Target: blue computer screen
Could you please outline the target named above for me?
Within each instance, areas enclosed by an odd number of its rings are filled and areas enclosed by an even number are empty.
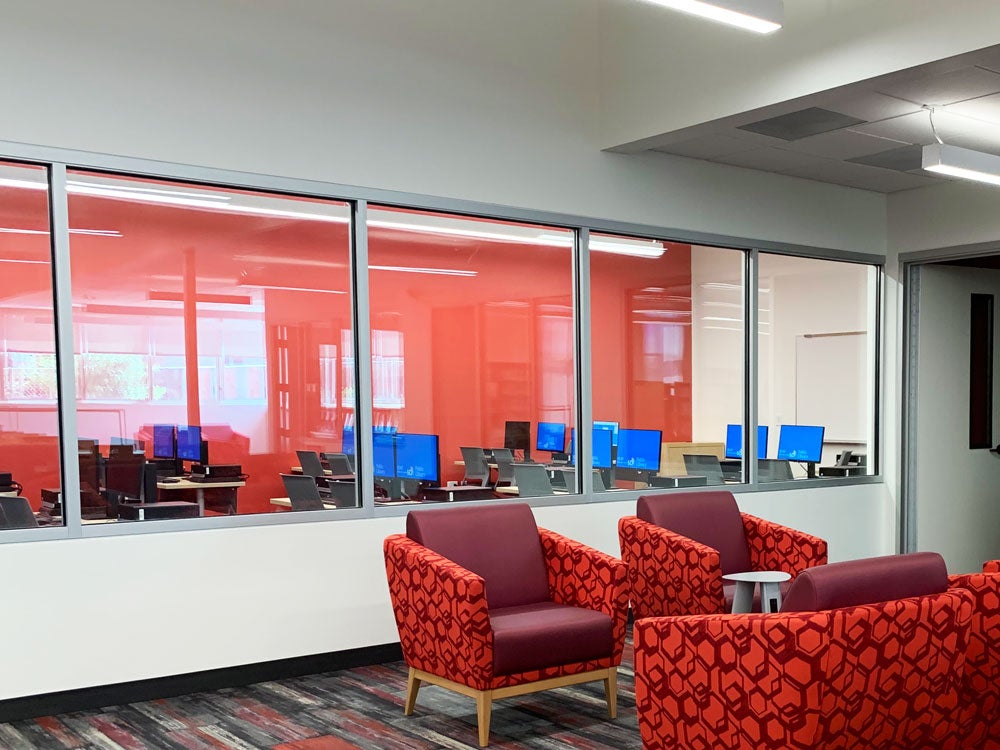
[[[390,477],[394,476],[394,444],[396,436],[394,433],[380,432],[373,432],[373,451],[374,475],[381,477]]]
[[[560,423],[540,422],[538,424],[536,442],[536,449],[540,450],[558,452],[563,452],[565,445],[565,434],[566,428],[565,424]]]
[[[743,453],[742,434],[742,426],[737,424],[728,424],[727,427],[725,449],[725,458],[734,459],[742,458]],[[765,459],[767,456],[768,434],[768,427],[765,425],[758,425],[758,459]]]
[[[593,424],[595,428],[609,430],[612,432],[612,446],[618,446],[619,430],[619,423],[616,421],[594,421]]]
[[[396,437],[396,464],[395,476],[437,483],[439,481],[438,440],[438,435],[398,433]]]
[[[175,425],[153,425],[153,458],[174,459],[175,455],[174,433]]]
[[[660,464],[661,438],[661,431],[623,428],[619,431],[619,437],[616,467],[640,470],[658,471]]]
[[[201,461],[201,430],[199,426],[177,426],[177,458],[182,460],[195,461]]]
[[[342,453],[349,455],[354,455],[355,451],[355,443],[354,430],[353,426],[345,425],[342,430]]]
[[[777,459],[786,460],[817,463],[821,461],[822,449],[825,427],[821,426],[797,425],[780,425]]]
[[[594,468],[609,469],[612,467],[612,440],[613,434],[611,430],[599,427],[596,422],[592,431],[592,464]]]

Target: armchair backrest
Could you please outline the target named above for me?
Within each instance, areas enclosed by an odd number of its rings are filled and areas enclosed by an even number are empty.
[[[732,493],[727,491],[706,492],[674,493],[641,496],[638,500],[636,514],[639,519],[676,533],[717,550],[719,555],[722,575],[752,570],[742,517]]]
[[[851,606],[864,605],[944,592],[948,589],[949,583],[945,562],[940,554],[932,552],[914,553],[854,560],[809,568],[798,575],[785,596],[781,608],[782,612],[819,611]]]
[[[482,577],[485,581],[487,602],[490,609],[538,603],[550,600],[547,570],[537,526],[529,506],[525,504],[509,504],[485,507],[477,505],[436,510],[411,511],[407,516],[406,533],[409,538]]]

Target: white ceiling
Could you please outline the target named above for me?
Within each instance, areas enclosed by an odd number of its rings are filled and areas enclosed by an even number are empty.
[[[886,193],[932,185],[948,180],[920,169],[920,147],[934,142],[930,114],[923,106],[935,106],[934,119],[939,137],[946,143],[1000,155],[1000,45],[977,51],[664,134],[650,150]],[[846,124],[816,135],[775,137],[743,129],[756,123],[814,108],[847,116]]]

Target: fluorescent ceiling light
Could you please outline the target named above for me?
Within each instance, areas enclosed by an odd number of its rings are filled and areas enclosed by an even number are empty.
[[[922,153],[922,169],[941,174],[1000,186],[1000,156],[946,144],[934,144],[923,146]]]
[[[111,237],[120,237],[124,236],[117,230],[77,229],[72,228],[68,231],[72,234]],[[49,231],[4,227],[0,227],[0,233],[4,233],[30,235],[49,235]]]
[[[399,266],[384,266],[370,265],[368,269],[372,270],[400,272],[465,277],[474,277],[479,274],[475,271],[454,269],[434,268],[407,267]]]
[[[783,0],[647,0],[652,3],[726,24],[763,34],[770,33],[782,27],[783,19]]]
[[[237,283],[241,286],[250,288],[278,290],[287,291],[314,292],[338,295],[345,295],[347,291],[294,286],[287,286],[271,284],[259,284],[247,282],[242,280]]]

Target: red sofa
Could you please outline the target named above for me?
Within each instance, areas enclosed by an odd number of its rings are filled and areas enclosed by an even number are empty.
[[[996,747],[997,705],[996,621],[1000,596],[1000,575],[947,576],[943,560],[933,552],[830,564],[801,572],[776,614],[704,615],[639,619],[634,628],[637,709],[644,748],[736,749],[969,748]]]
[[[727,491],[706,492],[676,492],[642,496],[637,503],[637,515],[622,518],[619,522],[619,536],[622,558],[628,569],[632,610],[636,618],[665,615],[707,614],[731,611],[734,584],[723,585],[722,574],[764,570],[789,572],[793,577],[808,568],[827,562],[827,543],[820,538],[740,512],[732,493]]]
[[[626,573],[622,561],[537,526],[530,508],[525,503],[415,511],[407,516],[407,534],[386,537],[384,551],[388,584],[404,658],[410,669],[405,711],[408,716],[413,711],[420,683],[429,682],[477,699],[480,746],[488,744],[492,700],[571,684],[603,680],[611,719],[616,717],[617,669],[623,655],[628,599]]]

